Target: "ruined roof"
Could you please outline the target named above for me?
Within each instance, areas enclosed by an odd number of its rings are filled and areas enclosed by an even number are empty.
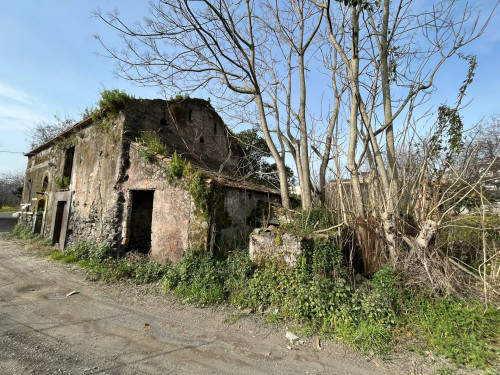
[[[56,140],[61,138],[65,138],[77,131],[91,124],[93,121],[92,117],[87,117],[89,118],[84,119],[60,134],[46,142],[40,145],[28,152],[23,155],[26,156],[33,156],[52,145],[56,142]]]
[[[205,173],[210,176],[219,183],[224,186],[231,187],[236,189],[266,193],[279,196],[281,195],[280,191],[257,183],[248,178],[244,179],[244,178],[239,179],[228,175],[222,172],[218,172],[212,169],[207,169],[194,159],[189,158],[189,161],[196,170]],[[168,163],[172,160],[171,157],[167,157],[160,154],[156,154],[155,157],[162,162]],[[132,142],[131,145],[137,148],[143,148],[145,147],[136,142]]]
[[[59,139],[65,138],[76,132],[81,129],[89,126],[94,123],[94,119],[91,117],[87,117],[74,125],[65,131],[61,133],[44,143],[25,153],[24,156],[33,156],[54,144]],[[190,97],[180,100],[147,99],[131,99],[130,102],[137,102],[145,100],[150,101],[160,101],[166,103],[174,104],[181,103],[187,101],[199,104],[203,104],[207,106],[207,108],[211,109],[214,115],[223,123],[224,122],[218,113],[214,110],[209,101],[199,98],[188,98]],[[109,111],[105,109],[97,112],[96,114],[99,118],[104,115]]]

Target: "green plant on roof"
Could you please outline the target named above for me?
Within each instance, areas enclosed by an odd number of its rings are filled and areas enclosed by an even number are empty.
[[[169,174],[173,177],[178,178],[178,179],[182,177],[186,168],[187,164],[185,159],[179,156],[178,156],[176,151],[174,151],[174,154],[170,163],[169,172]]]
[[[170,102],[181,102],[187,99],[189,99],[189,95],[187,94],[178,93],[174,96],[171,96],[169,99]]]
[[[145,157],[148,161],[153,162],[156,160],[156,155],[168,156],[169,151],[167,146],[162,142],[158,134],[152,131],[141,131],[139,136],[136,140],[143,146],[143,150],[141,151],[141,155]]]
[[[101,132],[107,131],[111,126],[111,120],[117,117],[119,113],[127,104],[131,100],[135,98],[123,91],[116,89],[112,90],[103,90],[101,93],[101,97],[97,103],[97,107],[92,106],[84,110],[83,117],[84,118],[92,117],[93,121],[98,123],[97,130]]]
[[[70,180],[69,177],[66,176],[61,178],[56,178],[55,181],[56,188],[60,190],[64,190],[68,189],[70,184]]]
[[[121,109],[123,109],[130,100],[135,98],[129,95],[126,92],[115,89],[113,90],[103,90],[101,93],[101,99],[97,102],[98,106],[101,111],[106,111],[108,117],[116,117]]]

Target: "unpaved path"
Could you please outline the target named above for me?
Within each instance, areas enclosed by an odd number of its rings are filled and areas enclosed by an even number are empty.
[[[307,339],[305,344],[290,350],[285,337],[285,328],[274,329],[252,314],[232,324],[223,322],[230,312],[222,309],[202,309],[181,305],[173,299],[161,293],[159,286],[140,287],[124,284],[102,284],[86,280],[84,271],[74,266],[64,265],[38,256],[15,243],[5,240],[5,234],[0,234],[0,374],[317,374],[351,374],[410,373],[416,369],[408,362],[395,366],[390,366],[378,360],[370,361],[331,341],[323,343],[323,351],[316,351],[313,339]],[[71,291],[78,291],[75,295],[65,296]]]

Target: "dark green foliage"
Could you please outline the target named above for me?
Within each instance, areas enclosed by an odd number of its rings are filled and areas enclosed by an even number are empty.
[[[189,187],[189,192],[198,210],[206,215],[209,215],[209,211],[212,205],[214,196],[213,191],[211,187],[207,186],[206,179],[201,172],[195,172],[191,180]]]
[[[106,111],[108,117],[116,117],[121,109],[123,109],[130,100],[135,97],[129,95],[125,92],[117,89],[112,90],[103,90],[101,93],[101,97],[97,104],[101,111]]]
[[[495,345],[499,338],[500,326],[500,311],[492,307],[485,309],[485,306],[478,302],[468,302],[446,296],[442,298],[422,294],[414,298],[408,298],[405,302],[405,315],[409,326],[413,326],[416,334],[421,334],[425,340],[427,346],[434,351],[444,355],[457,365],[463,365],[488,370],[492,362],[499,361],[499,349]]]
[[[223,302],[227,297],[227,293],[224,287],[225,282],[224,273],[224,262],[212,256],[193,253],[186,256],[175,266],[169,269],[163,280],[163,284],[166,291],[172,291],[185,301],[199,306],[210,305]]]
[[[279,179],[276,164],[267,162],[266,159],[271,158],[271,152],[264,138],[260,136],[256,128],[252,128],[235,134],[244,153],[244,157],[242,161],[242,167],[245,173],[251,174],[253,179],[257,182],[275,187],[279,187]],[[292,187],[295,183],[295,179],[292,171],[288,166],[285,166],[288,185]]]
[[[323,206],[314,206],[309,209],[289,212],[290,219],[288,223],[284,223],[282,227],[285,231],[299,235],[308,236],[314,231],[329,228],[337,224],[333,215],[333,213]]]
[[[66,176],[65,177],[59,178],[59,177],[55,179],[55,185],[57,189],[61,190],[65,190],[69,188],[70,182],[70,178]]]
[[[184,158],[183,158],[179,156],[178,155],[176,151],[175,150],[171,161],[169,164],[169,175],[178,179],[182,178],[185,170],[187,166],[187,163]]]

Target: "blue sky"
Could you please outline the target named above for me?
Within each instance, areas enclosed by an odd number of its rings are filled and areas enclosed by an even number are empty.
[[[114,31],[92,16],[92,11],[99,7],[105,10],[119,9],[122,15],[130,21],[137,21],[147,14],[148,1],[112,0],[2,0],[0,18],[0,151],[23,152],[29,151],[26,132],[35,122],[50,121],[55,115],[79,118],[83,110],[96,102],[101,90],[118,88],[138,97],[147,98],[160,97],[160,89],[135,87],[128,82],[115,77],[113,61],[96,55],[103,50],[92,35],[98,34],[111,44],[115,43],[119,47]],[[500,18],[498,9],[485,33],[463,52],[476,54],[479,64],[474,82],[468,92],[467,99],[473,101],[462,113],[467,124],[473,124],[483,117],[500,113],[500,81],[498,72],[500,64]],[[435,94],[436,101],[446,98],[454,99],[465,75],[466,65],[455,58],[440,74],[436,83],[439,89]],[[23,170],[27,159],[21,154],[0,152],[0,172],[10,170]],[[491,8],[495,0],[474,2],[480,8]]]

